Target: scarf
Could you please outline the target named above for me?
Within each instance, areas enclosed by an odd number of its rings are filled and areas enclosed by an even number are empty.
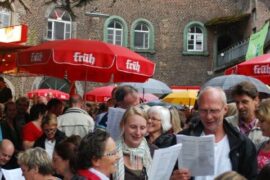
[[[147,168],[146,169],[146,173],[150,169],[152,160],[147,142],[145,138],[143,138],[140,144],[137,148],[132,148],[125,144],[125,143],[122,137],[121,139],[117,141],[117,148],[120,155],[120,158],[117,164],[117,171],[118,172],[114,173],[113,178],[115,180],[124,180],[125,176],[124,158],[124,154],[128,154],[130,158],[130,160],[132,167],[137,167],[138,163],[138,159],[142,159],[143,167]]]

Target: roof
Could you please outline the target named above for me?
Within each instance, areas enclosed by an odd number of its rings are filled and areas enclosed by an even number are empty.
[[[250,13],[246,13],[248,14],[243,14],[239,15],[229,16],[217,17],[210,20],[205,23],[205,26],[211,26],[224,24],[228,24],[236,22],[243,21],[249,18],[250,17]]]

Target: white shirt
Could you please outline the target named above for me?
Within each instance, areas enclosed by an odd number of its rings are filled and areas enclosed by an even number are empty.
[[[197,176],[196,175],[195,180],[212,180],[217,176],[227,171],[231,171],[232,169],[232,165],[230,160],[229,155],[230,150],[229,143],[227,135],[225,135],[222,140],[217,143],[215,143],[214,155],[215,159],[214,170],[214,175],[210,176]]]
[[[83,137],[94,130],[95,125],[94,121],[90,115],[85,111],[82,109],[74,107],[73,107],[71,108],[70,108],[62,115],[57,118],[58,124],[58,129],[66,134],[68,137],[72,135],[78,135],[81,137]]]
[[[108,177],[99,171],[93,168],[90,168],[89,171],[90,171],[97,176],[102,180],[110,180]]]
[[[51,160],[52,158],[52,157],[55,145],[56,141],[54,140],[55,141],[51,141],[47,139],[45,141],[45,149]]]

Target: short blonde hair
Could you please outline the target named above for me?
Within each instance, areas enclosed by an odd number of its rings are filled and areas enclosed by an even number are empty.
[[[120,123],[120,127],[122,130],[125,124],[126,124],[129,117],[135,115],[142,116],[145,120],[147,123],[147,118],[148,118],[146,113],[139,107],[135,106],[128,108],[124,114],[122,119]]]
[[[256,116],[259,120],[266,121],[269,123],[270,123],[270,100],[269,98],[267,99],[262,101],[255,112],[256,114]]]
[[[247,179],[238,173],[234,171],[229,171],[225,172],[216,177],[214,180],[247,180]]]
[[[38,168],[38,173],[42,175],[51,175],[54,173],[52,163],[46,151],[43,149],[39,147],[34,148],[28,149],[18,154],[18,163],[21,165],[25,165],[29,170],[31,169]]]

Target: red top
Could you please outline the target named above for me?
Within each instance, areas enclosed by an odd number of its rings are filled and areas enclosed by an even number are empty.
[[[266,152],[261,150],[262,151],[259,151],[257,158],[258,166],[258,170],[261,170],[265,165],[270,163],[270,151]]]
[[[26,124],[23,128],[22,133],[22,137],[24,141],[36,141],[43,133],[42,131],[35,126],[33,122],[30,122]]]
[[[84,177],[88,180],[101,180],[99,177],[87,169],[82,169],[84,170],[78,170],[78,173],[79,175]]]

